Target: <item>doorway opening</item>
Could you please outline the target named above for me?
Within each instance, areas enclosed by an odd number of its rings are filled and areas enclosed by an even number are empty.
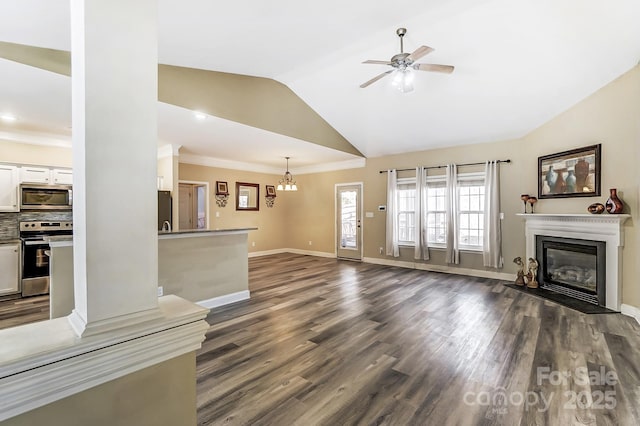
[[[194,229],[209,229],[209,208],[208,195],[209,193],[208,182],[195,182],[179,181],[179,229],[183,230]]]

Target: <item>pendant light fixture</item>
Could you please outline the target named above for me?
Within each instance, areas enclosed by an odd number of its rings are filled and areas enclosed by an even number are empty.
[[[288,161],[290,157],[286,157],[286,171],[282,179],[280,179],[277,189],[279,191],[297,191],[297,187],[296,182],[293,178],[292,174],[288,171]]]

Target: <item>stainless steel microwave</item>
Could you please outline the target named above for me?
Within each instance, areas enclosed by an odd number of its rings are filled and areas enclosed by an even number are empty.
[[[73,194],[71,185],[26,184],[20,184],[20,210],[71,210],[72,206]]]

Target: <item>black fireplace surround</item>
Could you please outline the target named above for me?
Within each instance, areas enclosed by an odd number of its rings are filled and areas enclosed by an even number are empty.
[[[559,293],[600,306],[606,306],[605,300],[606,294],[606,242],[536,235],[536,258],[539,264],[538,278],[541,288]]]

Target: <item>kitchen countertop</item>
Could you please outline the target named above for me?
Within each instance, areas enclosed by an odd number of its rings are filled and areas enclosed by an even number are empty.
[[[218,229],[195,229],[171,231],[158,231],[158,238],[161,239],[181,238],[202,237],[212,235],[226,235],[231,234],[246,233],[250,231],[257,230],[258,228],[253,227],[251,228],[240,228]],[[70,246],[73,242],[73,237],[70,235],[59,235],[57,236],[50,236],[46,238],[50,245],[54,247]]]

